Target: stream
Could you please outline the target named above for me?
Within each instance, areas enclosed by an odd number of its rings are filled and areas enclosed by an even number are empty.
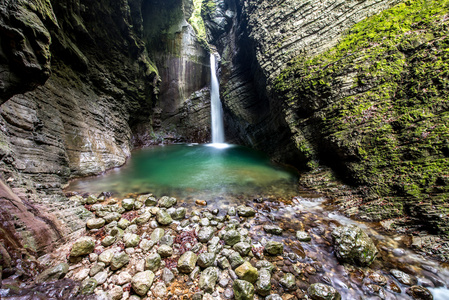
[[[405,293],[409,287],[397,281],[390,273],[390,269],[399,269],[418,278],[418,285],[426,286],[437,300],[449,299],[449,270],[448,266],[420,255],[409,248],[410,240],[408,236],[383,231],[378,224],[355,221],[339,214],[325,198],[318,194],[298,189],[297,183],[299,175],[294,170],[272,163],[263,153],[254,151],[244,147],[232,145],[221,146],[189,144],[156,147],[137,151],[124,167],[110,171],[104,175],[72,181],[66,190],[67,192],[90,193],[111,192],[112,196],[120,199],[150,192],[157,197],[168,195],[178,197],[178,204],[187,208],[189,212],[195,208],[195,200],[206,200],[208,209],[218,209],[221,214],[225,214],[229,206],[245,204],[254,207],[258,213],[250,222],[251,226],[249,232],[252,239],[258,242],[268,238],[284,242],[286,253],[296,253],[296,262],[312,265],[316,271],[308,274],[309,283],[323,282],[336,288],[344,299],[413,299]],[[335,227],[354,224],[360,227],[372,238],[378,249],[379,253],[375,261],[369,268],[343,267],[335,257],[331,233]],[[382,289],[376,290],[367,278],[375,272],[386,277],[388,281]],[[280,237],[264,233],[263,226],[267,224],[274,224],[283,228],[283,233]],[[307,231],[312,238],[311,242],[299,243],[295,237],[296,230]]]

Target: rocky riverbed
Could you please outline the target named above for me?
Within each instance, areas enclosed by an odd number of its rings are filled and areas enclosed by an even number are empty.
[[[286,202],[257,198],[240,205],[209,205],[204,201],[196,201],[195,205],[179,204],[177,198],[165,196],[158,199],[150,193],[120,200],[92,195],[71,197],[91,211],[93,217],[87,220],[85,234],[53,253],[40,258],[35,264],[48,265],[46,270],[27,280],[19,270],[4,269],[0,296],[4,299],[235,299],[291,300],[296,299],[447,299],[448,269],[407,249],[408,236],[381,235],[374,228],[343,217],[325,208],[324,199],[312,194],[307,197],[298,197]]]

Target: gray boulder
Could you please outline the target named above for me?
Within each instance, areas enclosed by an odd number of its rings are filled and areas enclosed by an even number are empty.
[[[198,259],[196,254],[195,253],[191,251],[187,251],[179,258],[177,267],[179,271],[179,272],[188,274],[192,272],[195,267],[197,260]]]
[[[214,291],[216,283],[218,278],[219,272],[217,268],[215,267],[209,267],[202,272],[199,279],[199,285],[200,289],[208,293],[212,293]]]
[[[320,283],[316,283],[309,286],[308,291],[309,296],[314,300],[339,300],[341,299],[341,295],[332,287],[325,284]]]
[[[145,296],[152,285],[155,276],[153,272],[148,270],[147,271],[139,272],[132,278],[132,280],[131,284],[134,291],[140,296]]]
[[[378,250],[369,236],[360,228],[354,225],[345,226],[337,227],[332,233],[335,243],[335,252],[337,257],[340,261],[360,266],[369,266],[374,260],[378,254]]]
[[[236,300],[252,300],[254,297],[254,287],[250,282],[243,280],[237,279],[236,281],[235,279],[233,286],[234,296]]]

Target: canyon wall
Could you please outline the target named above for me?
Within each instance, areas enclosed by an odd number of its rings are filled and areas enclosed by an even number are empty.
[[[63,195],[62,190],[68,179],[75,177],[94,175],[124,164],[135,146],[174,141],[207,141],[210,121],[208,93],[209,58],[202,44],[198,42],[192,27],[185,21],[192,12],[191,1],[175,1],[159,6],[159,1],[119,0],[84,1],[80,0],[53,1],[47,0],[28,1],[5,1],[0,4],[0,100],[3,104],[0,108],[0,173],[4,184],[1,200],[9,209],[1,218],[10,225],[1,230],[2,235],[14,236],[31,250],[39,252],[49,251],[60,238],[83,228],[82,219],[91,215],[78,203],[72,202]],[[168,15],[175,10],[177,18],[167,18],[163,24],[154,23],[154,14]],[[155,32],[166,32],[166,28],[171,30],[164,38],[150,36]],[[36,227],[29,226],[34,218]]]
[[[269,152],[274,157],[292,163],[306,171],[301,180],[302,184],[315,188],[324,183],[310,175],[328,165],[336,172],[322,177],[342,180],[353,187],[353,191],[346,194],[344,184],[327,189],[339,197],[336,202],[346,214],[369,220],[382,221],[383,226],[409,232],[426,231],[443,236],[448,233],[447,186],[447,118],[445,46],[446,41],[448,5],[446,1],[382,1],[376,0],[354,1],[212,1],[213,12],[205,17],[210,41],[216,45],[221,55],[222,92],[229,134],[244,143]],[[231,16],[234,25],[227,29],[223,17]]]

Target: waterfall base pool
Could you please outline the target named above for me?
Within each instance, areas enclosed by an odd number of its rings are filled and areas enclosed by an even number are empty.
[[[416,284],[427,287],[435,300],[449,300],[449,270],[447,266],[424,256],[410,248],[410,236],[382,230],[378,223],[369,223],[350,219],[338,213],[325,196],[298,189],[298,175],[294,170],[274,164],[264,154],[240,146],[220,144],[216,145],[172,145],[136,151],[124,167],[112,170],[101,176],[76,180],[69,185],[67,191],[97,194],[108,191],[116,198],[132,197],[144,193],[152,193],[158,198],[164,195],[177,197],[178,205],[185,206],[187,212],[184,227],[180,221],[173,222],[168,230],[175,236],[210,225],[207,216],[220,228],[226,225],[222,222],[220,226],[210,210],[218,207],[215,213],[227,223],[240,224],[250,239],[256,253],[269,240],[283,242],[283,256],[264,257],[276,265],[274,277],[278,283],[285,272],[296,274],[297,297],[287,299],[306,299],[305,294],[310,284],[320,282],[330,285],[337,289],[343,299],[386,299],[390,300],[413,299],[408,293],[411,287],[393,276],[392,270],[397,269],[414,276]],[[372,238],[379,252],[375,261],[367,268],[338,263],[331,233],[336,227],[351,224],[359,226]],[[241,204],[255,208],[255,217],[246,218],[228,214],[230,208]],[[267,233],[264,225],[276,225],[282,229],[282,235]],[[273,284],[272,291],[281,295],[293,292],[284,289],[280,284]],[[306,232],[311,236],[309,241],[299,241],[296,235],[297,230]],[[207,200],[207,207],[196,206],[196,200]],[[149,227],[146,223],[144,233],[148,234]],[[127,216],[131,216],[137,212],[129,211]],[[200,221],[199,215],[208,220]],[[97,234],[90,230],[91,235]],[[381,278],[377,281],[371,278]]]
[[[228,195],[239,196],[269,195],[290,199],[297,194],[297,173],[292,169],[273,164],[268,157],[261,153],[242,146],[223,144],[209,144],[205,145],[191,144],[180,144],[176,145],[160,146],[136,151],[125,166],[109,171],[105,174],[99,176],[81,179],[72,181],[66,190],[70,191],[96,193],[111,192],[115,197],[122,198],[129,194],[152,193],[157,196],[168,195],[190,199],[199,199],[214,203],[214,198]]]

